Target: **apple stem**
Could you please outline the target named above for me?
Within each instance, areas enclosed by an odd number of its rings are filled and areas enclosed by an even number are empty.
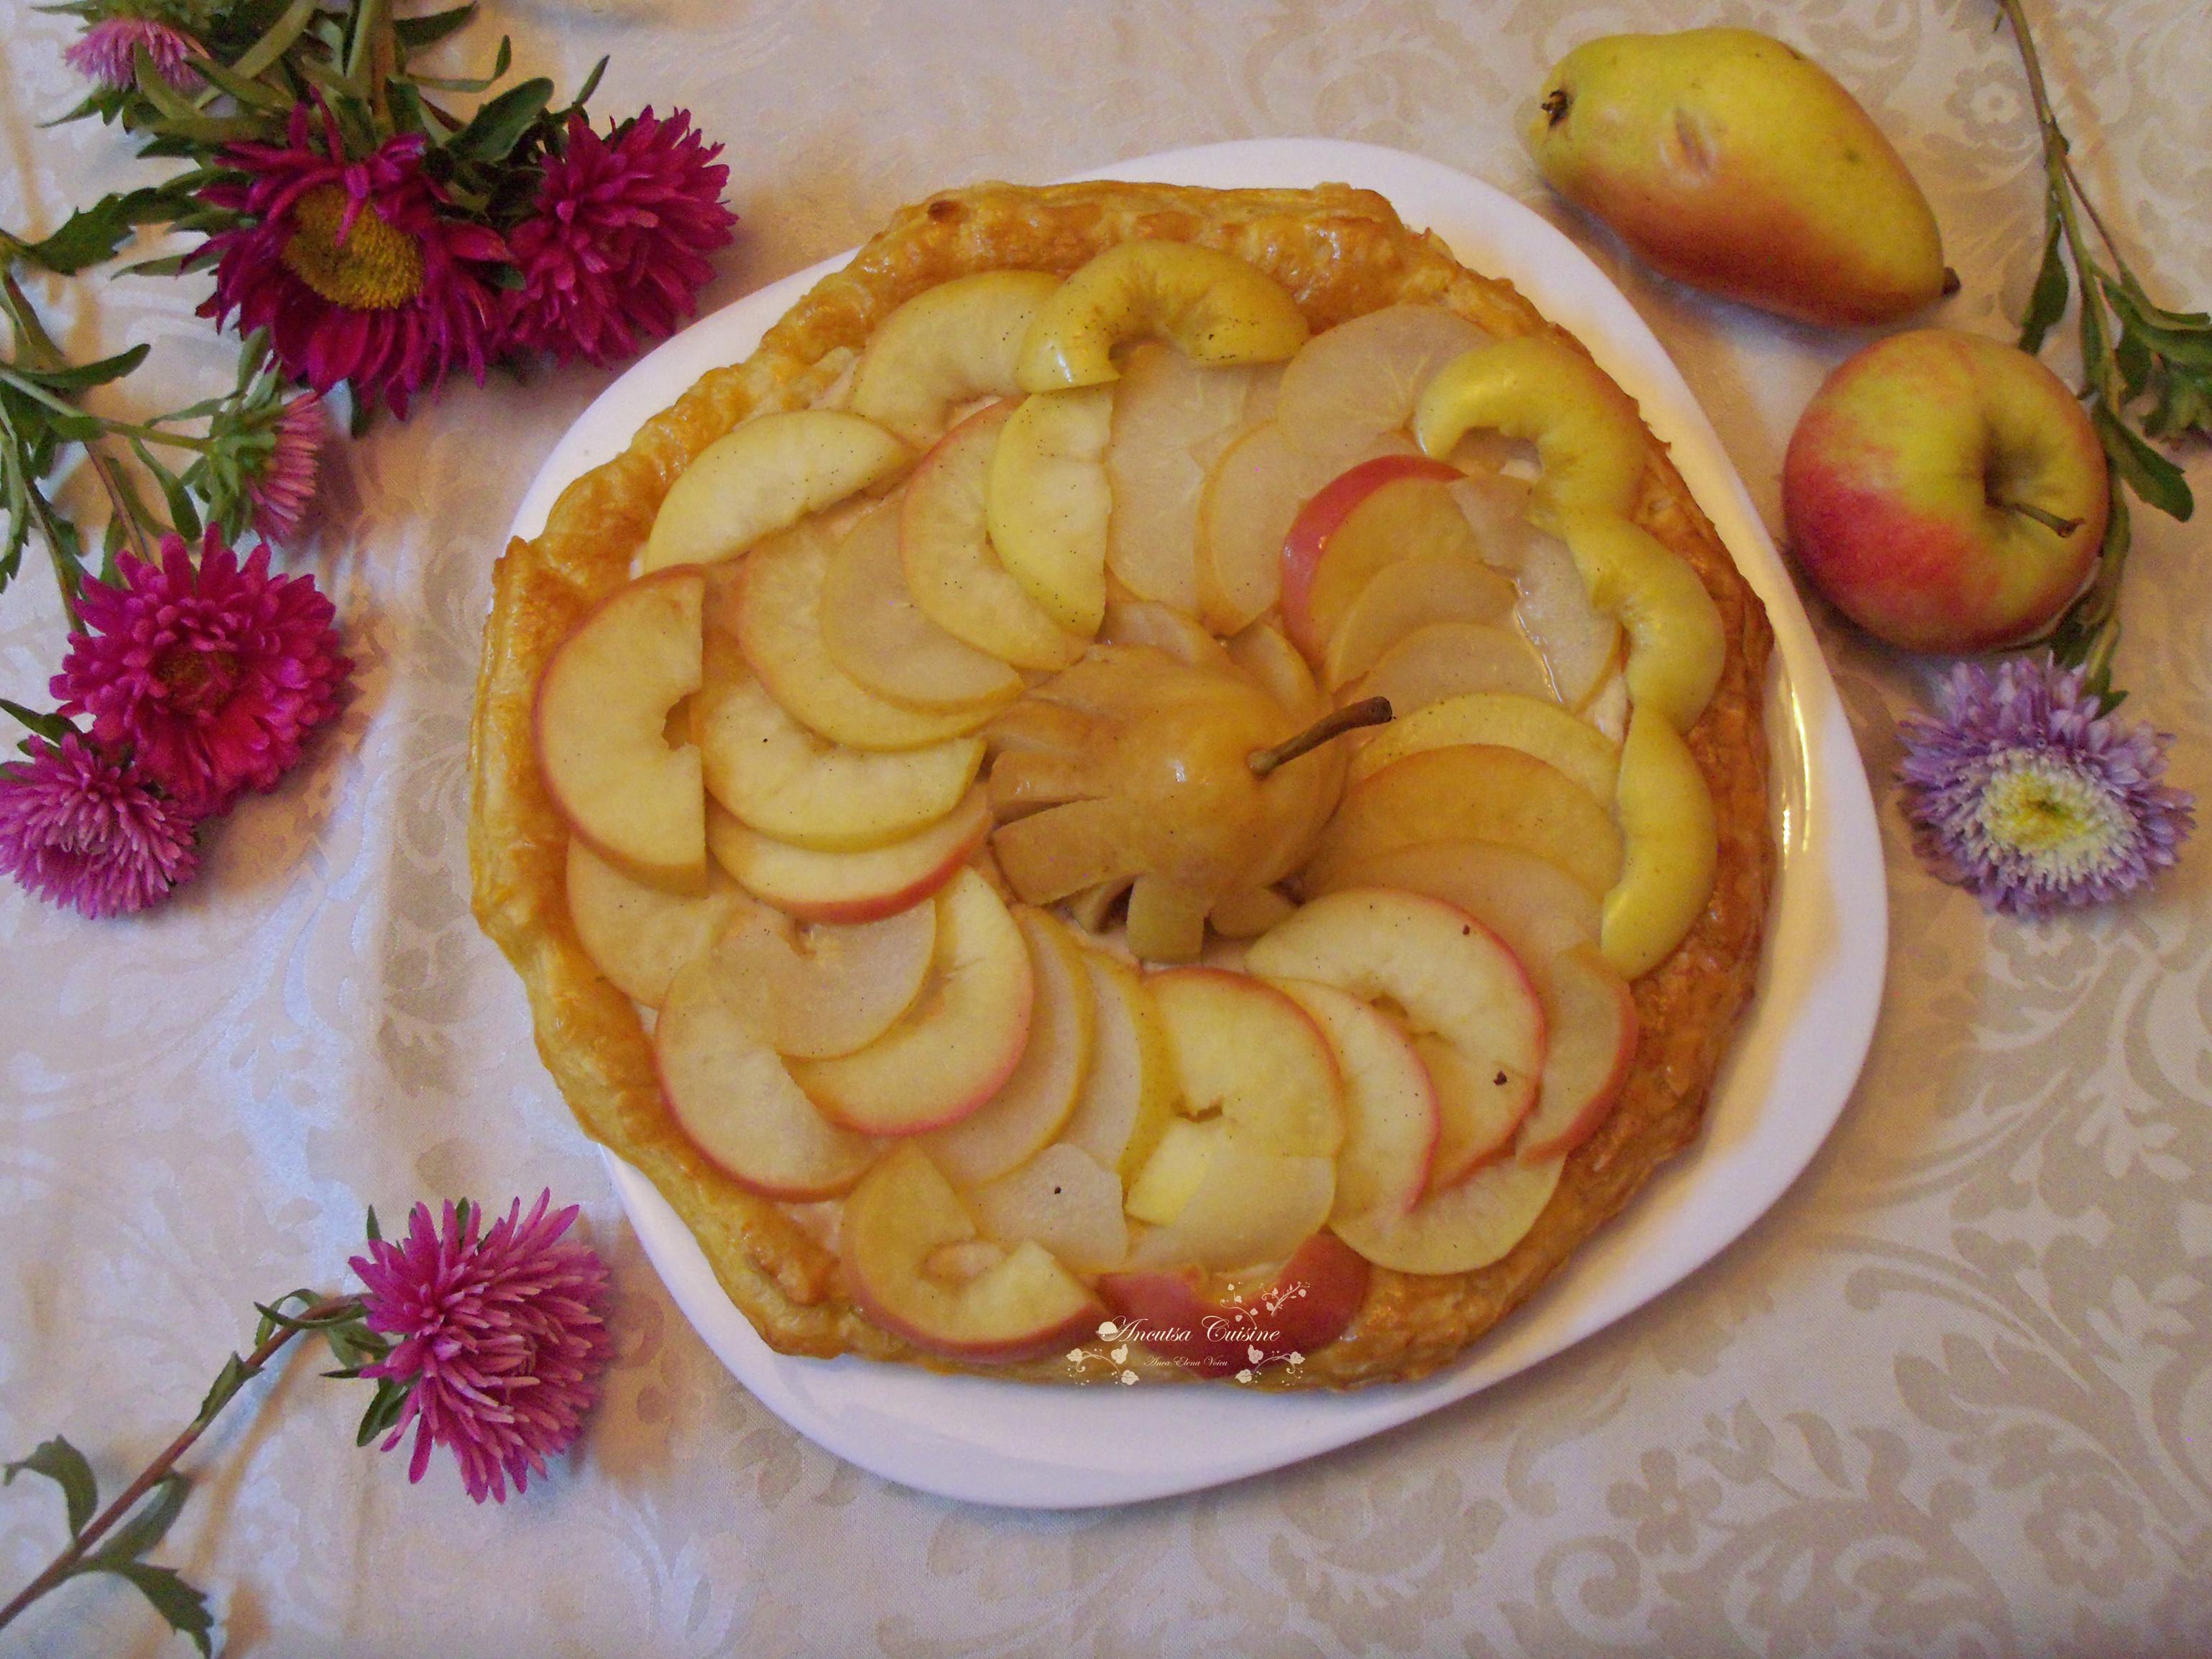
[[[2085,521],[2079,518],[2063,519],[2027,502],[2007,501],[1992,498],[1992,504],[2004,510],[2019,514],[2040,524],[2060,537],[2071,536]]]
[[[1376,696],[1348,705],[1327,714],[1305,731],[1271,748],[1253,751],[1248,757],[1248,764],[1255,775],[1264,779],[1276,769],[1352,730],[1388,723],[1394,716],[1389,699]]]

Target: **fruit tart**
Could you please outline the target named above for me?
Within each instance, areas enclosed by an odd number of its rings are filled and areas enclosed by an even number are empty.
[[[498,561],[472,734],[475,912],[526,982],[541,1053],[586,1130],[648,1176],[691,1229],[732,1298],[775,1348],[1060,1382],[1136,1375],[1332,1388],[1419,1376],[1449,1362],[1534,1289],[1698,1132],[1710,1085],[1752,989],[1771,872],[1760,697],[1770,637],[1764,613],[1628,396],[1509,286],[1468,270],[1371,193],[1101,184],[951,191],[908,210],[775,325],[747,361],[709,372]]]

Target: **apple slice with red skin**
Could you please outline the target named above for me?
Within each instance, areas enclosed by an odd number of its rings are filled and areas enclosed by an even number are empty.
[[[1536,1109],[1520,1125],[1515,1155],[1524,1164],[1534,1164],[1572,1152],[1593,1133],[1619,1099],[1636,1051],[1639,1032],[1638,1014],[1630,984],[1594,945],[1583,943],[1561,952],[1551,963],[1546,1006],[1552,1017],[1551,1036]]]
[[[936,907],[920,904],[879,920],[861,924],[794,924],[780,912],[747,898],[739,906],[710,952],[721,995],[768,1044],[787,1059],[822,1059],[851,1054],[879,1038],[915,1001],[933,964],[936,939]]]
[[[1516,1132],[1529,1115],[1538,1099],[1540,1076],[1511,1073],[1501,1068],[1481,1071],[1449,1043],[1432,1035],[1414,1038],[1414,1046],[1433,1083],[1437,1103],[1439,1131],[1425,1191],[1432,1194],[1463,1180],[1479,1168],[1504,1158],[1514,1148]]]
[[[1089,1073],[1096,1032],[1096,1003],[1081,950],[1064,925],[1048,913],[1027,908],[1013,914],[1030,950],[1036,992],[1028,1038],[1018,1066],[989,1102],[958,1122],[932,1133],[923,1143],[939,1169],[963,1188],[979,1185],[1012,1170],[1050,1144],[1066,1123]]]
[[[711,945],[744,896],[732,878],[710,864],[703,893],[676,892],[641,879],[597,854],[581,837],[572,837],[568,844],[565,890],[570,918],[586,955],[616,988],[645,1006],[659,1007],[677,971]]]
[[[1034,998],[1034,978],[1027,944],[1004,903],[981,876],[966,870],[937,898],[937,948],[928,978],[914,1004],[876,1041],[843,1057],[791,1061],[791,1075],[830,1119],[865,1134],[912,1134],[954,1122],[984,1106],[1019,1062],[1028,1037]]]
[[[1429,1184],[1439,1132],[1439,1091],[1416,1042],[1383,1012],[1344,991],[1316,982],[1285,979],[1273,984],[1314,1018],[1336,1057],[1344,1085],[1346,1138],[1338,1155],[1336,1191],[1331,1217],[1359,1215],[1378,1208],[1403,1213],[1417,1203]]]
[[[951,814],[909,837],[862,852],[838,852],[805,848],[763,836],[710,802],[706,836],[715,860],[748,891],[800,921],[857,924],[888,916],[931,898],[955,877],[982,845],[993,825],[986,790],[980,784],[971,788]]]
[[[671,709],[702,685],[706,579],[697,568],[684,567],[627,584],[591,611],[556,651],[540,678],[533,708],[533,732],[540,778],[569,827],[602,854],[662,881],[696,886],[703,879],[705,799],[701,752],[694,744],[672,744],[665,737]]]
[[[1448,483],[1462,476],[1449,464],[1422,456],[1391,454],[1358,464],[1323,486],[1305,504],[1292,522],[1282,545],[1281,603],[1285,629],[1293,642],[1313,661],[1322,660],[1328,642],[1316,633],[1310,603],[1316,570],[1335,533],[1359,505],[1382,486],[1402,479],[1429,479]]]
[[[1006,1252],[989,1246],[974,1252],[990,1264],[964,1277],[942,1268],[970,1255],[959,1248],[979,1241],[977,1224],[955,1188],[917,1145],[896,1148],[872,1169],[845,1201],[840,1228],[840,1251],[857,1301],[872,1322],[930,1353],[976,1364],[1013,1363],[1064,1350],[1094,1333],[1104,1310],[1092,1291],[1039,1244],[1027,1241]]]
[[[653,1034],[663,1098],[680,1130],[707,1158],[749,1190],[779,1200],[805,1203],[834,1197],[850,1188],[881,1151],[882,1143],[829,1122],[799,1088],[781,1060],[721,996],[711,958],[701,957],[674,976]]]
[[[1429,1196],[1402,1217],[1373,1214],[1337,1224],[1337,1236],[1372,1264],[1410,1274],[1437,1275],[1466,1273],[1490,1265],[1505,1256],[1532,1228],[1555,1192],[1565,1160],[1555,1158],[1530,1164],[1510,1158],[1486,1165],[1456,1184]]]
[[[1119,1334],[1203,1376],[1220,1376],[1273,1366],[1323,1348],[1347,1330],[1364,1303],[1371,1275],[1366,1261],[1329,1233],[1319,1233],[1308,1239],[1264,1280],[1249,1273],[1232,1279],[1188,1270],[1107,1273],[1098,1280],[1098,1292],[1124,1330]]]

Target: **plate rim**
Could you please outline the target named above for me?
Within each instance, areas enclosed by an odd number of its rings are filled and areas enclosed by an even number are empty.
[[[1346,140],[1245,139],[1133,157],[1076,176],[1211,185],[1298,186],[1341,179],[1377,189],[1406,212],[1406,199],[1445,202],[1522,245],[1517,256],[1485,258],[1580,339],[1638,399],[1769,615],[1778,641],[1768,689],[1779,860],[1756,998],[1712,1086],[1705,1130],[1687,1157],[1670,1161],[1525,1304],[1450,1367],[1419,1382],[1285,1395],[1168,1384],[1133,1389],[1020,1383],[866,1362],[790,1358],[769,1349],[714,1279],[697,1243],[647,1179],[604,1146],[599,1150],[631,1225],[679,1309],[735,1378],[787,1424],[835,1454],[889,1480],[940,1497],[1009,1508],[1071,1510],[1147,1500],[1228,1484],[1334,1450],[1441,1410],[1570,1348],[1691,1277],[1769,1211],[1815,1156],[1848,1103],[1872,1037],[1887,970],[1887,889],[1872,796],[1839,697],[1790,580],[1714,428],[1656,336],[1590,258],[1539,214],[1494,185],[1421,155]],[[509,535],[536,536],[564,485],[613,455],[712,363],[733,360],[813,283],[849,261],[850,249],[718,307],[658,347],[603,390],[562,434],[519,504]],[[1680,1199],[1718,1176],[1715,1121],[1743,1088],[1738,1060],[1778,1046],[1765,1095],[1810,1065],[1815,1076],[1794,1098],[1784,1158],[1734,1171],[1729,1215],[1674,1250],[1662,1271],[1592,1281],[1593,1263],[1648,1226],[1661,1188]],[[1820,1041],[1808,1045],[1803,1017],[1778,1033],[1766,1030],[1780,936],[1825,897],[1830,968],[1820,979]],[[1098,1429],[1151,1430],[1144,1464],[1103,1466],[1085,1455]],[[941,1405],[958,1418],[971,1400],[988,1401],[981,1425],[1035,1443],[1017,1449],[926,1420]],[[1743,1107],[1754,1146],[1776,1115]]]

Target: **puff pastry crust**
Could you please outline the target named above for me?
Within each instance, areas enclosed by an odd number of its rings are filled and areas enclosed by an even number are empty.
[[[1441,303],[1500,337],[1559,331],[1510,285],[1464,270],[1435,236],[1410,231],[1381,196],[1348,187],[1223,191],[1156,185],[1091,183],[1036,189],[991,184],[939,194],[908,208],[777,322],[746,362],[712,370],[639,431],[624,453],[568,486],[536,540],[514,540],[497,562],[472,726],[471,843],[474,913],[524,979],[541,1055],[586,1132],[645,1173],[691,1229],[727,1292],[772,1346],[789,1355],[851,1354],[956,1370],[872,1325],[853,1304],[836,1258],[791,1211],[737,1186],[690,1146],[662,1103],[648,1031],[636,1007],[592,966],[569,921],[563,884],[568,832],[539,780],[530,731],[536,684],[550,655],[589,608],[625,580],[667,489],[700,450],[752,415],[808,405],[846,372],[876,325],[902,301],[947,279],[993,267],[1070,272],[1109,246],[1138,237],[1187,240],[1230,252],[1269,272],[1293,295],[1315,331],[1389,304]],[[1555,1196],[1527,1237],[1492,1267],[1452,1277],[1414,1277],[1376,1268],[1364,1308],[1345,1335],[1297,1367],[1262,1375],[1261,1387],[1340,1387],[1418,1377],[1449,1363],[1528,1297],[1633,1195],[1656,1167],[1697,1138],[1711,1085],[1753,986],[1773,866],[1760,699],[1771,638],[1765,615],[1656,438],[1651,441],[1635,520],[1695,568],[1720,609],[1729,647],[1719,688],[1687,741],[1711,788],[1718,826],[1718,878],[1709,907],[1673,957],[1633,987],[1643,1031],[1625,1093],[1597,1133],[1570,1156]],[[1087,1366],[1060,1358],[989,1370],[994,1376],[1064,1382],[1112,1371],[1102,1354]],[[1129,1363],[1162,1380],[1186,1373],[1133,1351]]]

